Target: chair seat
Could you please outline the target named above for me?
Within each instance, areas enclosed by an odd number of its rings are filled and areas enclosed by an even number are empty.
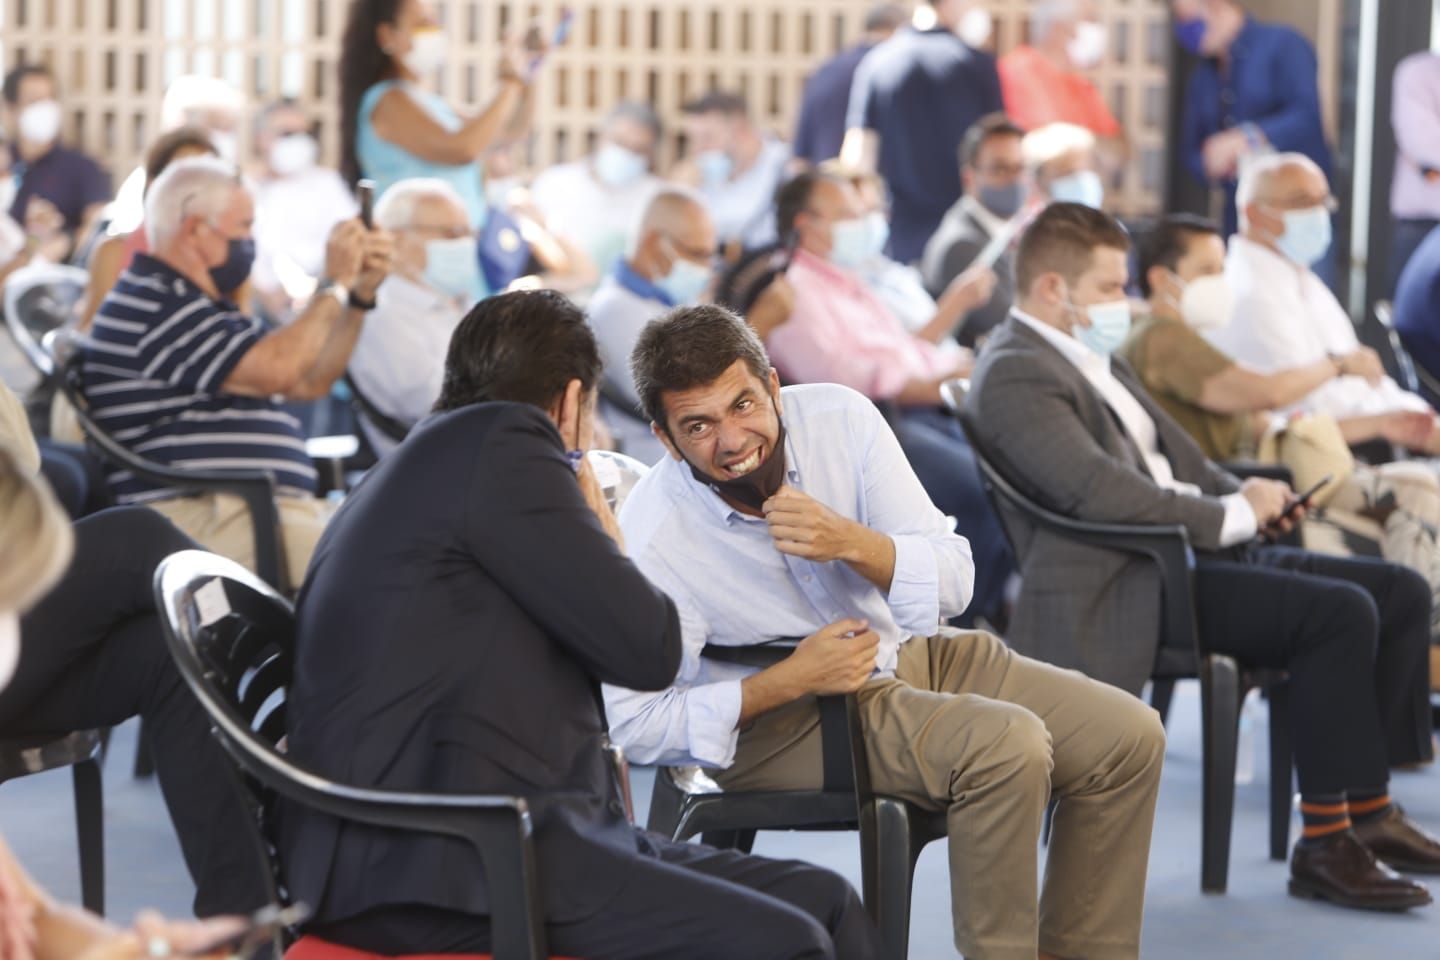
[[[284,960],[494,960],[490,954],[409,955],[403,957],[391,958],[384,955],[360,951],[332,943],[313,936],[303,936],[285,952]],[[568,960],[556,957],[551,960]]]
[[[0,782],[50,770],[76,765],[92,758],[99,752],[102,740],[100,730],[78,730],[64,736],[42,735],[11,737],[0,737]]]

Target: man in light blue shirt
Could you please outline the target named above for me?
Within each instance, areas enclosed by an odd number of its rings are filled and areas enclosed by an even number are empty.
[[[882,415],[863,395],[832,383],[781,389],[763,348],[743,320],[719,307],[679,308],[648,325],[636,346],[631,365],[643,408],[669,454],[632,490],[619,518],[633,561],[678,605],[685,649],[676,683],[660,694],[605,688],[612,735],[638,763],[705,764],[727,790],[818,788],[823,772],[816,696],[856,692],[876,790],[948,814],[955,945],[966,957],[1137,957],[1151,824],[1164,746],[1164,732],[1153,710],[1116,688],[1013,654],[994,636],[944,628],[970,601],[975,570],[968,543],[930,502]],[[806,638],[778,665],[759,671],[700,658],[706,644],[740,646],[788,636]],[[1037,908],[1036,843],[1052,791],[1060,797],[1042,902]]]

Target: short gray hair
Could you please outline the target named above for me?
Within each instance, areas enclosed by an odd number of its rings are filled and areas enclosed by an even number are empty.
[[[383,193],[376,202],[373,213],[375,225],[386,230],[397,230],[409,228],[414,222],[416,208],[423,199],[436,198],[446,200],[463,211],[467,209],[465,203],[453,185],[446,181],[436,178],[411,178],[396,182]]]
[[[1037,0],[1033,3],[1029,16],[1032,37],[1037,40],[1041,39],[1058,23],[1077,19],[1079,12],[1079,0]]]
[[[198,75],[183,75],[174,79],[166,88],[161,107],[161,130],[167,130],[192,123],[192,113],[202,110],[223,110],[239,116],[245,107],[245,99],[239,90],[218,77]]]
[[[603,129],[608,130],[618,121],[628,121],[648,129],[658,144],[663,132],[661,120],[655,110],[647,103],[636,100],[625,100],[616,104],[607,114],[603,122]]]
[[[172,239],[188,216],[218,217],[226,210],[236,189],[245,189],[245,185],[235,166],[216,157],[204,156],[184,159],[172,163],[151,185],[145,199],[145,228],[153,247],[161,246]]]
[[[1095,150],[1096,140],[1094,133],[1086,128],[1071,123],[1055,122],[1038,128],[1026,134],[1022,143],[1022,152],[1025,165],[1032,171],[1038,171],[1040,167],[1075,150]]]
[[[1240,162],[1235,204],[1241,228],[1248,227],[1248,218],[1244,210],[1264,193],[1271,179],[1282,170],[1292,165],[1299,165],[1319,171],[1318,165],[1305,154],[1297,152],[1281,152],[1247,157]]]

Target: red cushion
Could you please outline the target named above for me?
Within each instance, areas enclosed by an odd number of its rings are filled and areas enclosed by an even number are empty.
[[[284,960],[387,960],[383,955],[364,952],[328,942],[312,936],[303,936],[286,951]],[[390,960],[492,960],[491,955],[465,954],[449,954],[445,955],[408,955],[402,958],[390,958]],[[554,960],[564,960],[564,958],[554,958]]]

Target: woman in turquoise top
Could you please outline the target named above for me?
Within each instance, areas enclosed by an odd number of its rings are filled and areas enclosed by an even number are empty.
[[[424,80],[443,64],[447,43],[428,0],[353,0],[344,37],[340,64],[342,111],[342,172],[352,184],[362,176],[375,180],[378,194],[397,181],[417,177],[439,178],[452,184],[466,203],[473,227],[481,228],[487,216],[479,159],[486,149],[513,120],[525,100],[531,56],[520,41],[507,41],[501,57],[498,92],[480,114],[463,118],[442,97],[425,87]]]

